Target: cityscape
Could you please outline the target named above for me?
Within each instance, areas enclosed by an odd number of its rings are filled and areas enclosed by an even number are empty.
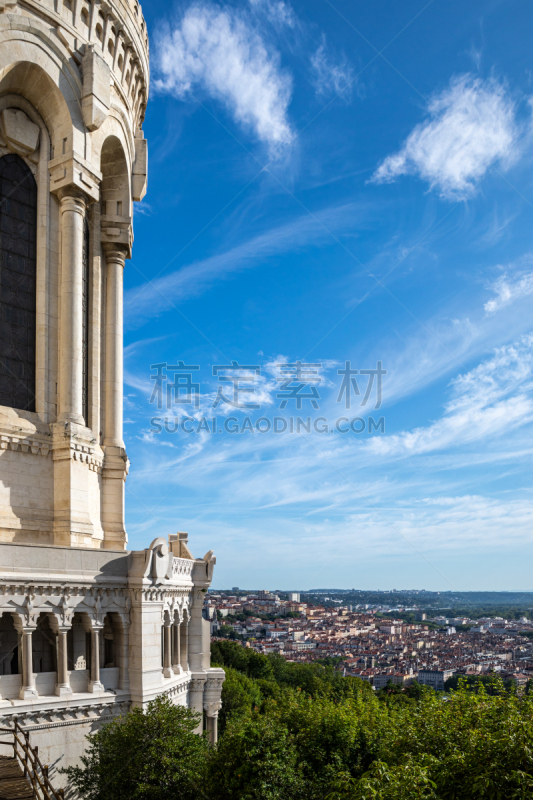
[[[533,674],[533,593],[528,597],[532,605],[524,615],[509,619],[494,614],[487,616],[480,612],[455,617],[451,609],[447,615],[423,611],[417,606],[391,608],[388,604],[343,605],[341,600],[324,594],[322,605],[316,603],[316,595],[307,596],[298,592],[280,593],[265,591],[238,593],[211,591],[205,602],[213,636],[240,640],[244,646],[265,654],[275,653],[292,662],[310,663],[335,658],[337,668],[347,675],[369,682],[374,689],[383,689],[389,682],[406,687],[414,682],[444,691],[446,682],[453,677],[498,674],[502,679],[514,681],[518,687],[524,687]]]

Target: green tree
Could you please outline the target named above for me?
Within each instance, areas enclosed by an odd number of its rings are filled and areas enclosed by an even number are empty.
[[[241,717],[231,721],[211,757],[210,784],[213,788],[213,800],[278,800],[306,800],[304,785],[298,763],[298,755],[293,739],[286,727],[278,719],[253,712],[250,717]]]
[[[226,668],[226,677],[222,689],[222,707],[219,717],[219,734],[223,733],[229,719],[251,714],[253,708],[261,705],[263,697],[258,681],[254,681],[238,671],[231,668]]]
[[[104,726],[97,733],[89,735],[89,747],[81,760],[82,766],[65,768],[71,785],[79,796],[85,800],[195,800],[201,796],[207,772],[209,745],[205,736],[199,736],[193,732],[198,723],[198,715],[186,708],[174,705],[166,697],[159,697],[148,704],[146,711],[136,708],[124,717],[119,718]]]

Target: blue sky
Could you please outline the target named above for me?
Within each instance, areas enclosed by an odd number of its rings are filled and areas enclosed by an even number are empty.
[[[317,588],[531,589],[530,566],[533,555],[532,440],[533,402],[533,75],[531,57],[533,9],[527,0],[458,1],[260,0],[176,5],[154,0],[143,7],[151,36],[152,87],[144,128],[150,150],[148,195],[135,209],[135,252],[125,271],[125,441],[132,464],[125,491],[130,547],[142,548],[155,536],[187,530],[195,556],[214,548],[218,562],[213,587]],[[158,410],[154,364],[176,365],[182,361],[199,392],[182,390],[179,405],[165,391],[180,371],[161,368],[163,407]],[[366,404],[361,406],[371,376],[356,374],[350,410],[339,393],[346,361],[356,370],[385,370],[379,409],[376,378]],[[312,419],[311,432],[296,428],[296,416]],[[258,427],[287,425],[286,432],[256,432]],[[384,420],[384,430],[369,430],[369,419]],[[239,403],[260,408],[233,408],[233,386]]]

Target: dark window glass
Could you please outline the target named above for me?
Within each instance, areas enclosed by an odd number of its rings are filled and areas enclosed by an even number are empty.
[[[19,156],[10,154],[0,158],[0,405],[31,411],[35,411],[35,356],[36,334],[36,226],[37,186],[31,170]]]

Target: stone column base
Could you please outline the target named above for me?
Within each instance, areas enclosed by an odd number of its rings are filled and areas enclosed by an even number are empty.
[[[101,693],[105,692],[105,688],[101,682],[99,681],[89,681],[88,688],[88,692],[93,693]]]
[[[56,685],[55,690],[55,695],[61,697],[68,697],[72,696],[73,693],[71,687],[69,686],[60,685]]]
[[[38,693],[35,687],[22,687],[19,694],[19,698],[23,700],[30,700],[34,699],[38,697]]]

